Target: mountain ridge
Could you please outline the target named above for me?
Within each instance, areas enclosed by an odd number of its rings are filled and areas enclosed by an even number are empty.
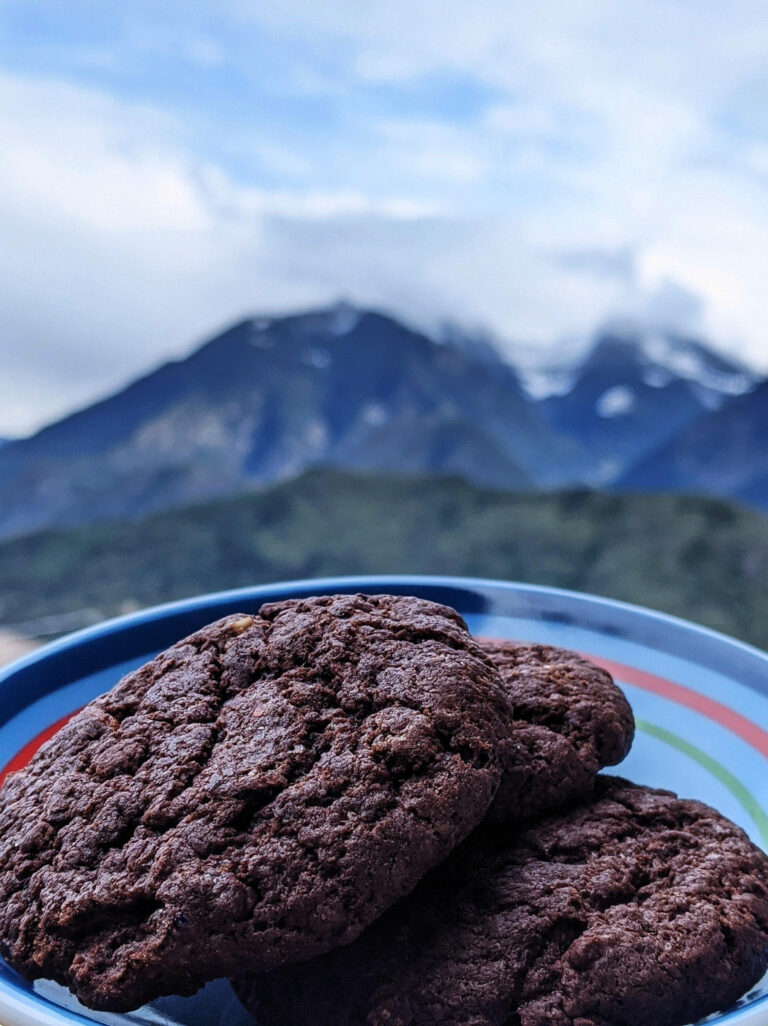
[[[674,489],[694,493],[733,497],[768,509],[768,381],[764,381],[749,392],[735,398],[731,403],[700,418],[665,444],[657,447],[628,469],[617,483],[617,487],[631,491],[668,491]]]
[[[195,350],[184,360],[166,363],[115,394],[0,450],[0,534],[6,536],[53,524],[86,522],[112,516],[131,516],[243,490],[294,475],[315,463],[420,471],[457,471],[484,482],[526,487],[540,455],[562,450],[564,463],[572,461],[572,446],[536,417],[512,369],[473,361],[458,349],[438,344],[379,313],[337,307],[302,315],[241,321]]]
[[[727,362],[695,341],[670,335],[613,330],[602,333],[573,374],[569,389],[542,400],[541,407],[554,428],[577,441],[593,455],[594,467],[586,482],[596,486],[613,484],[625,466],[629,466],[673,437],[708,410],[716,409],[750,387],[753,380],[745,368]]]
[[[186,358],[168,361],[101,400],[0,449],[0,538],[51,526],[133,517],[265,486],[297,475],[315,465],[381,472],[455,473],[479,484],[525,490],[580,485],[621,487],[630,470],[701,417],[737,402],[739,392],[754,383],[748,371],[692,340],[622,328],[598,335],[591,350],[570,371],[570,390],[538,400],[525,387],[525,374],[507,361],[488,337],[447,327],[434,339],[380,312],[342,304],[283,316],[243,318],[195,348]],[[762,484],[739,495],[752,502],[762,500]]]

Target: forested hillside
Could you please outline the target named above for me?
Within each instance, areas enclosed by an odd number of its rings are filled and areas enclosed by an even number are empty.
[[[454,478],[372,476],[317,470],[264,492],[161,514],[136,522],[116,522],[32,535],[0,545],[0,624],[44,634],[56,626],[39,618],[70,613],[66,627],[134,608],[202,592],[282,579],[335,574],[404,573],[467,574],[561,586],[644,604],[698,621],[768,648],[768,518],[717,500],[669,496],[615,496],[584,491],[523,495],[480,488]]]

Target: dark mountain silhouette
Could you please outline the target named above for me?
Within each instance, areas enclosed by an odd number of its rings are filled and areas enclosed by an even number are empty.
[[[243,320],[182,361],[165,364],[119,393],[41,430],[36,436],[6,445],[0,453],[0,536],[56,524],[80,523],[111,517],[127,517],[236,492],[297,474],[316,464],[385,471],[458,473],[479,483],[525,489],[533,483],[546,486],[568,479],[578,456],[577,447],[557,434],[538,414],[511,367],[499,359],[448,344],[437,343],[386,316],[341,304],[328,310],[268,320]]]
[[[751,392],[737,398],[721,409],[702,416],[666,444],[647,455],[623,475],[616,484],[624,490],[677,491],[737,497],[768,510],[768,382],[763,382]]]
[[[560,394],[538,401],[489,339],[446,329],[436,341],[381,313],[345,305],[284,317],[244,319],[200,347],[185,359],[163,365],[117,393],[24,439],[10,441],[0,449],[0,538],[50,527],[129,518],[260,488],[318,466],[383,473],[454,474],[481,485],[517,490],[546,490],[578,484],[706,491],[757,501],[765,494],[764,425],[757,412],[749,415],[755,427],[737,426],[741,410],[751,408],[752,398],[737,396],[755,382],[743,368],[718,356],[699,343],[666,334],[624,329],[601,334],[585,359],[559,376]],[[735,441],[716,459],[702,448],[696,429],[704,412],[717,408]],[[720,428],[715,428],[709,445],[717,446]]]
[[[742,367],[717,355],[697,342],[668,334],[629,331],[603,333],[572,377],[568,392],[544,400],[541,406],[553,427],[580,443],[593,459],[588,479],[594,485],[610,484],[629,465],[675,436],[706,410],[719,407],[754,384],[752,376]]]

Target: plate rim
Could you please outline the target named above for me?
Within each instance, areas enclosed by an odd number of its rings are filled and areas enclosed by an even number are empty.
[[[695,622],[647,607],[586,592],[501,579],[448,575],[356,575],[288,580],[205,593],[147,607],[138,611],[118,616],[65,635],[8,664],[0,670],[0,690],[13,677],[62,654],[91,647],[127,635],[136,630],[229,603],[239,598],[250,601],[260,598],[274,600],[290,597],[304,597],[317,593],[361,591],[370,594],[380,588],[393,588],[405,593],[407,588],[434,589],[439,591],[481,594],[490,592],[502,595],[547,600],[551,604],[564,600],[589,610],[611,614],[621,620],[637,622],[638,618],[661,630],[669,629],[703,643],[707,649],[727,650],[746,665],[768,672],[768,653],[749,643]],[[697,646],[690,661],[703,662],[697,655],[701,650]],[[756,689],[768,695],[768,680],[764,687]],[[611,629],[602,632],[617,633]]]
[[[683,655],[687,660],[711,667],[713,649],[716,663],[727,667],[728,674],[768,696],[768,654],[756,647],[711,628],[643,606],[578,591],[498,579],[447,575],[395,575],[340,576],[289,580],[205,593],[153,606],[110,619],[62,637],[7,665],[0,672],[0,727],[37,697],[18,684],[35,679],[42,681],[59,667],[68,667],[71,676],[66,680],[58,678],[61,685],[84,675],[83,667],[93,672],[104,666],[104,655],[117,644],[128,642],[138,633],[190,619],[203,612],[243,600],[249,603],[337,591],[374,593],[391,589],[407,594],[409,589],[436,591],[445,602],[450,593],[486,597],[489,593],[519,601],[518,615],[531,615],[534,608],[541,615],[565,603],[602,620],[599,632],[622,636],[621,624],[645,624],[650,632],[686,639],[693,643]],[[35,994],[0,979],[0,1013],[13,1016],[4,1026],[69,1026],[91,1022],[76,1011],[57,1007]],[[721,1015],[716,1022],[745,1026],[760,1026],[768,1021],[768,993],[747,1006]],[[12,689],[24,694],[16,704],[3,701]],[[475,611],[511,615],[507,611],[479,609]],[[38,694],[47,693],[51,688],[37,686]],[[47,666],[48,674],[38,673]]]

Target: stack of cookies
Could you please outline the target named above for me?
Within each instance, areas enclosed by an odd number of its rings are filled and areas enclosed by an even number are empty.
[[[226,617],[175,645],[79,712],[0,792],[0,953],[26,979],[56,979],[92,1008],[125,1011],[165,994],[190,995],[207,981],[226,975],[260,1026],[676,1026],[729,1006],[768,969],[768,860],[733,823],[701,804],[597,773],[625,757],[634,736],[631,709],[607,672],[566,651],[543,646],[475,642],[454,610],[411,597],[339,595],[265,605],[255,614]]]

